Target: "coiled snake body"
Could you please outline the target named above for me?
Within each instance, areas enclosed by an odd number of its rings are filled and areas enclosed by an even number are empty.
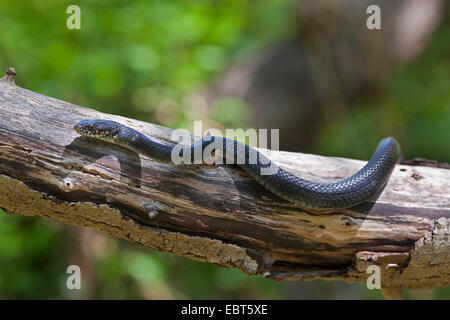
[[[348,208],[361,203],[382,190],[387,182],[398,159],[399,147],[396,140],[389,137],[382,140],[368,163],[361,169],[350,177],[334,183],[326,184],[307,181],[279,167],[273,162],[254,148],[235,140],[214,136],[202,139],[198,142],[191,145],[186,149],[182,149],[178,155],[182,156],[185,150],[190,149],[191,160],[195,161],[195,154],[203,155],[203,151],[211,145],[221,146],[215,149],[227,160],[238,165],[254,179],[269,190],[282,198],[302,207],[328,210]],[[92,137],[110,142],[127,148],[161,162],[172,163],[174,147],[156,142],[138,131],[116,122],[108,120],[99,120],[83,119],[73,127],[80,135]]]

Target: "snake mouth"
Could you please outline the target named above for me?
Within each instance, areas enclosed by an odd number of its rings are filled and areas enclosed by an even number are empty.
[[[79,134],[83,134],[84,136],[85,131],[82,127],[77,124],[78,125],[74,125],[74,130]]]
[[[74,130],[79,134],[85,136],[101,136],[101,133],[95,125],[80,125],[78,124],[74,126]]]
[[[79,135],[84,136],[95,138],[108,141],[114,141],[123,128],[123,126],[116,122],[108,120],[88,119],[83,119],[74,125],[74,129]]]
[[[83,136],[95,137],[96,138],[107,138],[114,135],[115,131],[108,122],[99,120],[84,119],[80,121],[74,126],[74,130],[79,134]]]

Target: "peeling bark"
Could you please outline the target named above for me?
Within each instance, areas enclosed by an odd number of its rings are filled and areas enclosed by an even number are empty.
[[[385,293],[397,298],[400,288],[429,288],[450,284],[449,242],[450,228],[450,170],[416,165],[397,165],[388,184],[381,194],[354,208],[336,211],[305,210],[274,196],[235,166],[179,166],[163,164],[114,145],[78,136],[72,126],[83,118],[109,119],[124,123],[164,143],[170,144],[170,129],[135,120],[98,112],[23,89],[14,84],[14,72],[10,71],[0,82],[0,208],[9,213],[41,216],[74,225],[87,226],[114,236],[152,248],[227,267],[238,268],[249,274],[259,274],[275,280],[304,280],[319,279],[365,281],[369,275],[366,271],[369,265],[378,265],[381,269],[382,286]],[[334,182],[352,174],[364,165],[363,161],[303,154],[260,150],[281,166],[307,179],[323,182]]]

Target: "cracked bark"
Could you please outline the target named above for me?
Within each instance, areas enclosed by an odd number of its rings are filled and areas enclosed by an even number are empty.
[[[5,212],[24,215],[37,215],[75,225],[91,227],[102,232],[161,251],[169,252],[226,267],[238,268],[251,275],[258,274],[276,280],[302,280],[323,279],[365,282],[371,274],[366,272],[369,265],[378,265],[381,271],[381,285],[387,296],[397,297],[400,288],[430,288],[450,284],[449,241],[450,227],[450,171],[445,166],[436,168],[417,165],[397,165],[387,186],[380,195],[354,208],[330,212],[304,210],[277,197],[262,187],[237,168],[230,166],[179,166],[162,164],[119,147],[77,135],[72,126],[82,118],[112,119],[134,128],[161,142],[170,144],[170,129],[131,119],[102,113],[26,90],[14,84],[15,71],[11,68],[0,81],[0,206]],[[348,159],[262,150],[282,166],[307,179],[324,182],[336,181],[350,175],[363,166],[364,162]]]

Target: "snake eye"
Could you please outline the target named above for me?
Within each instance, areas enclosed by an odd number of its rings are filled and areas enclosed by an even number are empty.
[[[95,124],[91,124],[90,126],[89,124],[88,130],[92,132],[97,132],[97,125]]]

